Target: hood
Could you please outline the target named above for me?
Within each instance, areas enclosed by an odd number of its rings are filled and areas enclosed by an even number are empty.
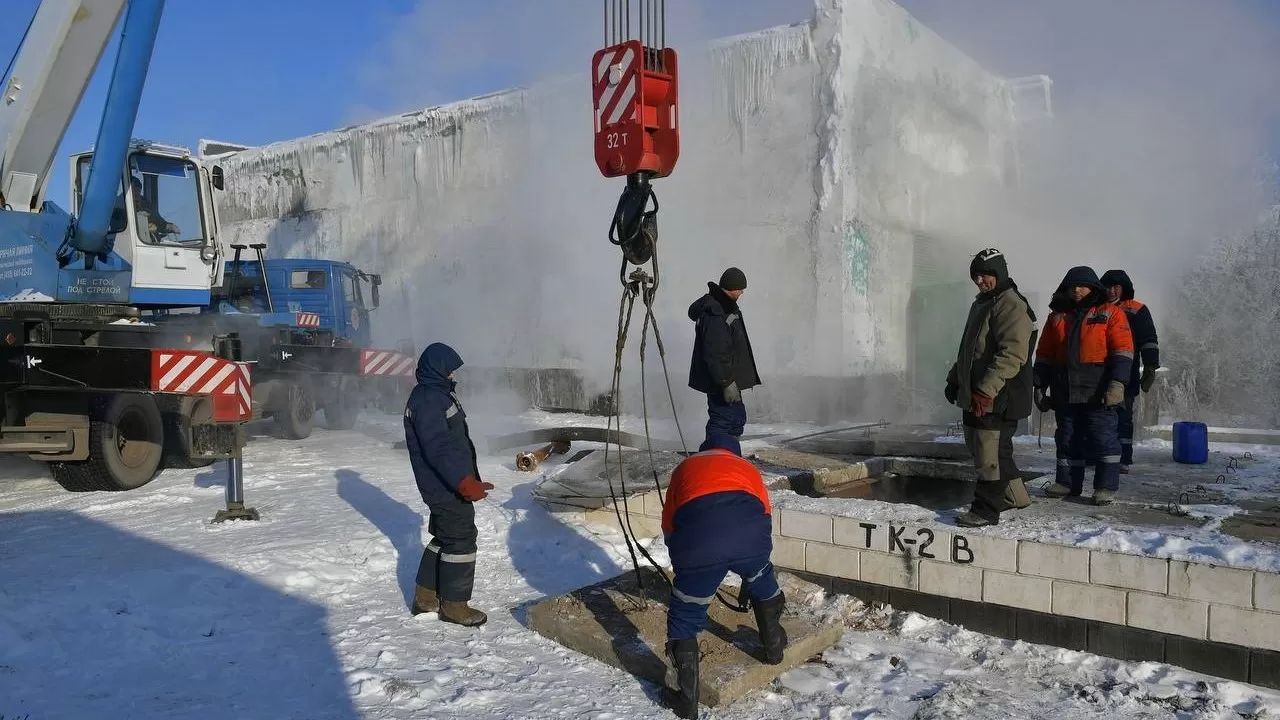
[[[429,385],[451,389],[454,385],[454,381],[450,380],[448,376],[462,366],[463,362],[459,354],[449,345],[442,343],[432,343],[421,354],[416,371],[416,379],[419,384]]]
[[[1135,295],[1133,284],[1130,278],[1124,270],[1115,269],[1106,271],[1101,278],[1100,282],[1105,288],[1109,288],[1114,285],[1118,285],[1122,287],[1122,292],[1121,299],[1126,300],[1134,299]]]
[[[1107,302],[1107,291],[1092,268],[1085,266],[1077,266],[1068,270],[1056,291],[1050,305],[1051,309],[1060,311],[1076,307],[1089,307]],[[1077,285],[1083,285],[1092,288],[1092,292],[1080,303],[1076,303],[1067,295],[1067,288]]]
[[[699,447],[699,452],[714,449],[726,450],[741,458],[742,453],[739,441],[734,437],[730,435],[722,433],[715,433],[708,436]]]
[[[737,310],[737,303],[731,298],[714,282],[707,282],[708,293],[694,301],[688,309],[688,318],[695,322],[705,314],[726,314]]]

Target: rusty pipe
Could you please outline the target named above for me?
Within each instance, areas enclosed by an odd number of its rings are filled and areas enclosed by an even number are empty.
[[[535,470],[541,462],[551,455],[567,453],[570,447],[570,442],[566,440],[557,440],[531,452],[520,452],[516,458],[516,469],[527,472]]]

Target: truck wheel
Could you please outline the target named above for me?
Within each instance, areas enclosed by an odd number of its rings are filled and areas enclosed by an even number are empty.
[[[191,458],[191,426],[210,422],[212,418],[212,400],[207,397],[198,397],[186,396],[169,403],[163,413],[165,437],[164,466],[171,468],[199,468],[206,467],[214,463],[213,459]]]
[[[77,462],[54,462],[49,465],[54,479],[66,489],[73,491],[116,491],[136,489],[150,482],[159,472],[163,454],[164,426],[158,406],[153,396],[139,393],[121,393],[113,395],[96,397],[90,402],[89,459]]]
[[[314,398],[309,387],[302,383],[294,382],[288,384],[286,391],[286,406],[276,410],[273,417],[285,438],[299,440],[309,437],[313,428],[315,412]]]
[[[360,397],[358,393],[345,388],[339,390],[334,401],[324,407],[326,427],[331,430],[350,430],[355,426],[360,412]]]

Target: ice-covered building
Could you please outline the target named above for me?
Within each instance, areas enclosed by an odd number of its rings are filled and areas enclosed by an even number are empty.
[[[679,403],[701,402],[685,385],[693,328],[685,310],[728,265],[743,267],[750,283],[742,304],[765,385],[746,397],[754,417],[815,419],[892,417],[913,391],[936,400],[971,294],[966,257],[989,243],[957,223],[957,206],[1007,184],[1015,171],[1013,100],[1009,83],[989,73],[888,0],[818,0],[814,20],[722,40],[707,48],[682,48],[682,155],[673,176],[658,181],[661,282],[656,308]],[[541,386],[541,402],[578,407],[609,384],[618,314],[620,253],[605,236],[623,181],[602,179],[592,159],[590,89],[585,75],[258,148],[218,145],[228,185],[219,202],[225,242],[267,242],[272,256],[341,258],[384,277],[383,306],[374,316],[382,342],[444,340],[458,347],[470,368],[558,369],[585,380]],[[637,313],[624,363],[636,380],[640,317]],[[649,371],[659,367],[650,341]]]

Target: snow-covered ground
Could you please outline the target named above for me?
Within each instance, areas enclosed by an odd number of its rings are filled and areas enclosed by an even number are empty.
[[[223,503],[221,470],[169,471],[141,490],[120,494],[63,492],[36,463],[0,459],[0,653],[0,718],[60,718],[336,718],[673,718],[653,702],[654,689],[619,671],[561,647],[523,626],[524,606],[629,569],[625,546],[617,532],[562,525],[530,500],[536,475],[515,471],[513,450],[483,456],[481,473],[498,488],[476,507],[481,546],[475,602],[491,619],[478,631],[440,623],[433,614],[412,618],[405,609],[423,542],[425,512],[403,453],[392,448],[399,419],[381,416],[347,432],[320,431],[304,442],[256,437],[246,453],[246,500],[263,514],[261,522],[208,523]],[[1124,663],[1082,653],[997,639],[919,616],[869,608],[849,598],[828,598],[823,609],[847,622],[844,639],[817,663],[791,671],[771,687],[729,707],[703,711],[710,718],[1051,718],[1258,717],[1280,713],[1280,694],[1152,663]],[[485,436],[584,419],[540,413],[473,416],[473,433]],[[664,562],[660,539],[651,552]],[[784,429],[751,427],[749,433]]]

